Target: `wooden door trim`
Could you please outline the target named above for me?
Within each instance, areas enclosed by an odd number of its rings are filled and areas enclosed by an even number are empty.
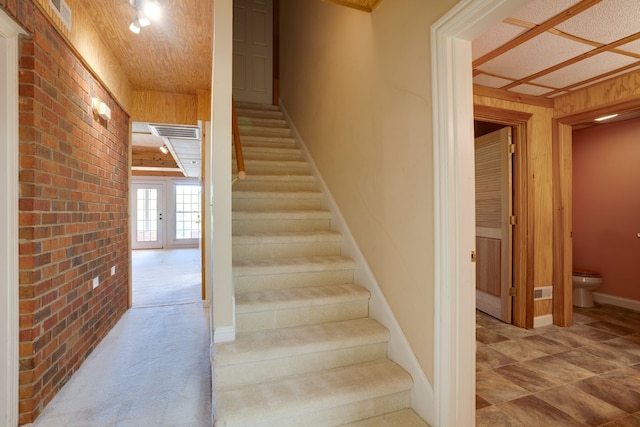
[[[533,328],[534,313],[532,256],[533,252],[533,239],[528,239],[533,226],[529,221],[528,209],[529,189],[527,176],[527,126],[532,114],[486,106],[474,105],[474,119],[483,121],[507,125],[513,128],[512,136],[519,154],[513,158],[513,188],[514,192],[513,205],[514,214],[518,219],[518,225],[514,226],[513,235],[512,257],[513,269],[513,281],[516,293],[513,302],[513,308],[512,323],[518,327]]]

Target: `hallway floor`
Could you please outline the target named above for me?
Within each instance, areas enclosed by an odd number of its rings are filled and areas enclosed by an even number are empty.
[[[481,312],[476,315],[476,338],[477,342],[476,365],[476,426],[594,426],[623,427],[640,426],[640,312],[607,305],[599,305],[591,309],[574,308],[574,326],[567,328],[549,326],[532,330],[521,329],[501,322]]]
[[[145,254],[134,252],[133,270],[134,278],[145,271],[162,279],[163,285],[154,290],[147,285],[145,292],[139,293],[139,301],[146,301],[145,306],[131,307],[37,419],[33,427],[138,427],[142,426],[207,427],[211,426],[211,376],[209,352],[209,314],[201,302],[188,302],[178,299],[179,304],[171,304],[171,295],[199,295],[200,281],[193,283],[190,291],[182,284],[194,281],[184,278],[182,269],[174,262],[188,256],[189,249],[179,249],[187,252],[155,251]],[[163,261],[161,266],[148,261],[150,256]],[[177,282],[178,293],[166,283]],[[163,305],[150,306],[153,300]]]

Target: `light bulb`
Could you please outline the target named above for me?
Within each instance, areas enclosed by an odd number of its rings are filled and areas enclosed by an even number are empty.
[[[143,9],[145,15],[150,19],[155,21],[159,19],[161,14],[161,9],[158,1],[154,0],[148,0],[144,2]]]
[[[136,34],[139,34],[141,28],[139,20],[136,17],[132,22],[129,27],[130,31],[131,31]]]

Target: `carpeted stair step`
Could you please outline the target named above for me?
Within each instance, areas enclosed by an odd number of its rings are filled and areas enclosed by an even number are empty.
[[[243,156],[245,160],[265,160],[288,161],[299,161],[303,160],[301,149],[288,147],[287,148],[263,146],[243,146]],[[235,160],[235,150],[232,154]]]
[[[247,174],[265,175],[269,174],[296,175],[304,175],[309,174],[308,164],[304,161],[300,160],[254,160],[248,159],[244,161]],[[232,166],[232,172],[236,173],[237,169],[235,161]]]
[[[238,107],[237,106],[236,111],[239,121],[242,117],[255,118],[280,119],[284,119],[284,114],[278,110],[265,110],[248,108]]]
[[[254,259],[287,258],[291,257],[310,256],[340,255],[341,250],[342,235],[334,231],[319,231],[317,232],[289,232],[237,234],[233,236],[233,259],[238,261],[243,260]]]
[[[369,291],[361,286],[352,284],[328,285],[315,287],[295,288],[249,292],[236,295],[236,329],[238,333],[324,323],[363,318],[368,316]]]
[[[297,192],[289,191],[246,191],[234,190],[232,193],[232,210],[239,210],[309,210],[322,208],[323,200],[323,196],[321,192],[317,191]]]
[[[241,144],[243,148],[245,147],[258,146],[263,147],[286,148],[294,148],[298,146],[294,138],[290,137],[283,137],[261,136],[246,136],[241,138]]]
[[[331,213],[326,210],[299,210],[295,211],[287,210],[241,211],[237,210],[232,213],[232,230],[233,234],[253,233],[257,232],[310,231],[328,231],[330,225]]]
[[[279,289],[353,283],[353,279],[355,263],[352,259],[341,256],[323,256],[321,257],[309,257],[287,258],[268,260],[256,260],[234,261],[233,266],[233,278],[236,295],[246,292],[270,289]]]
[[[218,390],[223,390],[241,385],[268,381],[382,359],[386,357],[386,346],[390,335],[386,328],[371,318],[361,318],[354,320],[350,320],[262,331],[239,335],[235,341],[219,345],[214,356],[214,380]]]
[[[292,137],[292,133],[290,129],[286,127],[281,128],[264,126],[255,126],[248,128],[239,128],[241,140],[245,136],[263,136],[286,137]]]
[[[264,111],[279,111],[279,107],[275,105],[270,104],[256,103],[248,101],[234,101],[234,104],[237,109],[240,108],[255,110]]]
[[[428,427],[430,426],[411,409],[406,409],[398,411],[372,418],[352,423],[345,424],[339,427]]]
[[[412,379],[402,368],[387,359],[298,376],[270,382],[242,386],[225,390],[217,394],[217,406],[216,427],[226,426],[279,427],[326,427],[335,426],[408,408],[411,404]]]
[[[282,175],[284,174],[262,175],[251,174],[246,176],[244,180],[237,181],[233,186],[233,191],[295,191],[309,191],[315,189],[315,181],[313,175]]]
[[[273,118],[265,117],[258,117],[247,115],[239,115],[237,119],[239,128],[242,132],[243,129],[250,129],[254,127],[268,127],[283,128],[287,128],[287,124],[284,118],[271,117]]]

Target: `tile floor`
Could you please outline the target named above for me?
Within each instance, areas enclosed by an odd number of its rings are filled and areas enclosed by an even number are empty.
[[[598,305],[591,309],[574,308],[574,326],[567,328],[549,326],[530,331],[507,325],[481,312],[476,313],[476,426],[596,426],[619,427],[640,426],[640,312],[607,305]]]
[[[184,274],[183,267],[190,264],[179,262],[193,258],[193,250],[182,249],[175,251],[135,251],[133,259],[134,291],[138,292],[140,306],[130,308],[37,419],[32,427],[147,427],[210,427],[212,423],[209,318],[208,310],[199,299],[200,280]],[[161,286],[137,286],[136,276],[146,276],[150,278],[156,277]]]

